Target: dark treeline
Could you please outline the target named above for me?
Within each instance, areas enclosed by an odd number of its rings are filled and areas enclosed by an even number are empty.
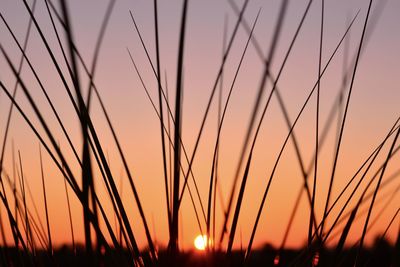
[[[177,258],[174,257],[174,263],[172,263],[171,254],[166,250],[160,250],[157,254],[157,261],[151,260],[151,254],[147,252],[142,252],[139,263],[148,266],[188,266],[192,267],[213,266],[232,266],[230,267],[253,266],[353,266],[357,256],[358,263],[366,266],[400,266],[399,257],[396,253],[395,245],[390,244],[386,239],[377,238],[371,248],[364,247],[359,255],[356,247],[348,248],[343,249],[340,255],[336,255],[334,249],[327,249],[317,252],[311,252],[305,253],[306,248],[298,250],[294,249],[287,249],[280,251],[268,244],[259,249],[254,250],[251,255],[245,260],[244,251],[234,250],[229,258],[225,252],[212,251],[204,252],[193,251],[181,252]],[[14,248],[1,248],[2,252],[2,262],[6,266],[58,266],[62,267],[77,266],[87,266],[93,264],[93,258],[89,259],[84,246],[77,245],[74,252],[71,246],[64,245],[54,251],[51,256],[46,250],[40,250],[27,254],[22,250],[18,250]],[[106,251],[102,250],[95,257],[95,266],[135,266],[134,260],[129,255],[129,251],[125,251],[122,256],[120,252],[114,250]]]

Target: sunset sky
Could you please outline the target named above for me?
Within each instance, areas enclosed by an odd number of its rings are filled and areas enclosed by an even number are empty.
[[[151,59],[155,63],[155,46],[153,0],[116,0],[99,55],[94,81],[102,97],[126,156],[154,239],[161,245],[166,245],[169,237],[165,196],[159,119],[148,99],[129,57],[130,50],[150,94],[158,109],[157,82],[134,27],[129,12],[133,14],[149,51]],[[385,137],[400,114],[398,101],[400,97],[400,34],[399,27],[400,0],[375,0],[373,4],[363,51],[356,74],[341,145],[330,204],[366,159]],[[182,139],[187,152],[191,155],[212,88],[222,60],[224,25],[227,24],[227,37],[231,36],[237,17],[228,0],[189,0],[184,57]],[[220,235],[224,213],[263,71],[263,64],[251,42],[235,84],[221,132],[217,191],[216,236]],[[360,11],[348,36],[333,59],[321,81],[320,104],[320,127],[324,126],[341,85],[344,69],[352,73],[352,61],[358,49],[369,0],[326,0],[322,60],[323,67],[342,37],[352,18]],[[236,233],[235,248],[247,245],[261,200],[277,156],[289,132],[275,94],[271,101],[256,144]],[[318,77],[318,67],[321,9],[321,0],[314,0],[278,83],[278,87],[293,123]],[[298,193],[303,185],[303,179],[292,141],[288,141],[270,188],[255,239],[255,248],[267,243],[280,246]],[[20,152],[25,180],[33,194],[27,198],[28,206],[36,218],[34,203],[43,222],[45,218],[39,158],[39,141],[17,110],[14,109],[4,161],[4,168],[13,180],[13,153]],[[27,54],[43,83],[80,155],[82,144],[80,123],[36,28],[32,27]],[[158,1],[161,72],[162,85],[168,84],[171,109],[175,110],[176,71],[182,0]],[[94,96],[90,114],[108,158],[116,183],[120,188],[133,230],[141,247],[146,245],[145,235],[120,157],[98,100]],[[69,5],[75,42],[89,67],[92,62],[97,37],[109,0],[69,0]],[[71,242],[67,205],[63,178],[42,146],[51,231],[56,246]],[[203,204],[206,209],[213,150],[216,141],[218,108],[218,93],[213,101],[193,167]],[[264,55],[268,53],[282,1],[251,0],[245,12],[245,19],[251,26],[261,7],[261,12],[254,31],[254,36],[262,47]],[[45,118],[76,176],[81,177],[77,162],[28,65],[24,63],[22,77]],[[338,120],[336,116],[320,153],[317,180],[316,211],[317,223],[322,218],[334,156]],[[291,0],[289,4],[271,68],[272,75],[276,76],[309,0]],[[316,94],[313,94],[294,130],[306,168],[312,164],[315,147]],[[367,244],[384,231],[399,207],[400,193],[396,194],[382,213],[381,208],[400,185],[398,177],[379,191],[370,223],[380,217],[367,236]],[[30,17],[21,0],[1,0],[0,11],[22,44]],[[180,246],[185,249],[192,249],[194,239],[200,232],[189,195],[186,190],[180,212]],[[248,36],[241,26],[227,60],[223,78],[223,104],[226,99]],[[287,242],[287,247],[301,247],[307,240],[310,209],[304,193]],[[67,69],[57,42],[44,1],[38,0],[35,15],[64,73]],[[0,27],[0,43],[16,66],[22,55],[2,21]],[[74,231],[77,241],[84,241],[81,204],[70,190]],[[97,192],[114,227],[116,223],[98,166],[94,164]],[[0,79],[9,91],[13,90],[16,79],[2,54],[0,54]],[[10,101],[2,90],[0,96],[0,141],[3,137]],[[44,132],[23,93],[18,91],[16,99],[40,132]],[[384,161],[392,142],[393,136],[386,144],[366,177],[368,181]],[[347,245],[353,245],[360,236],[365,220],[365,213],[353,226]],[[390,162],[383,178],[383,183],[397,170],[400,159],[397,154]],[[330,226],[351,192],[347,191],[327,221],[326,230]],[[398,216],[386,236],[393,242],[397,238],[400,220]],[[263,109],[272,87],[268,81],[261,103]],[[82,86],[86,93],[88,80],[82,69]],[[6,222],[7,243],[13,244],[9,226]],[[359,189],[349,206],[357,202],[360,195]],[[6,213],[2,203],[1,214],[5,223]],[[7,196],[12,199],[12,191],[7,187]],[[196,208],[200,211],[199,200],[195,197]],[[185,173],[188,164],[182,157]],[[240,8],[244,1],[234,0]],[[369,208],[370,199],[361,208]],[[314,175],[312,170],[309,180],[310,186]],[[190,189],[194,192],[194,184],[190,181]],[[58,30],[62,32],[61,24],[57,23]],[[206,223],[200,218],[204,230]],[[361,183],[362,190],[367,182]]]

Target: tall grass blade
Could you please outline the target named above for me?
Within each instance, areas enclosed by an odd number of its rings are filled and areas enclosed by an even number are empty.
[[[167,167],[165,143],[164,128],[164,120],[162,98],[161,78],[160,65],[160,56],[159,41],[158,18],[157,0],[154,0],[154,12],[155,34],[156,56],[156,63],[158,83],[158,97],[159,103],[160,125],[160,130],[162,150],[163,166],[164,176],[165,190],[166,196],[167,214],[169,229],[171,233],[171,212],[168,203],[170,202],[169,198],[170,198],[169,194],[168,183]]]
[[[400,129],[400,126],[395,127],[399,121],[400,116],[396,121],[389,133],[382,142],[367,159],[358,170],[352,178],[351,178],[330,208],[328,209],[327,214],[328,216],[331,211],[350,184],[362,169],[369,160],[369,163],[361,177],[351,193],[347,198],[346,202],[342,207],[335,220],[329,230],[325,234],[323,244],[327,239],[347,206],[348,205],[358,189],[361,183],[365,178],[372,165],[375,161],[384,145],[391,135],[395,133],[395,130]],[[384,168],[384,163],[373,176],[364,190],[357,204],[358,207],[362,203],[364,196],[369,188],[370,187],[380,171]],[[321,223],[319,227],[322,227],[322,221]]]
[[[148,90],[138,69],[138,67],[133,58],[131,53],[129,49],[127,49],[129,55],[132,63],[138,76],[144,90],[159,120],[160,119],[161,119],[160,115],[155,105],[153,100],[150,95]],[[200,232],[203,233],[198,211],[191,191],[190,186],[188,186],[189,195],[191,200],[192,206],[193,206],[196,218],[199,228]],[[172,151],[175,147],[171,136],[170,129],[165,129],[165,125],[163,125],[164,129],[170,145]],[[202,213],[204,221],[206,221],[206,218],[204,213],[204,209],[202,208]],[[198,190],[196,190],[197,193],[199,198],[201,207],[202,207],[201,201]],[[183,151],[185,151],[184,146],[182,142],[182,140],[180,140],[182,147]],[[180,164],[180,168],[182,173],[184,173],[183,169],[182,164]],[[170,184],[172,185],[172,176],[171,174],[171,180]],[[172,197],[172,186],[171,187],[171,194],[170,194]],[[193,180],[194,181],[195,181],[194,177],[192,174]],[[172,198],[171,199],[171,205],[172,203]],[[172,173],[172,168],[170,170]]]
[[[232,93],[237,78],[240,70],[250,42],[251,38],[259,17],[261,10],[260,8],[254,21],[252,28],[247,41],[239,62],[232,82],[230,88],[224,107],[220,121],[218,126],[217,139],[214,148],[210,179],[208,195],[207,223],[207,236],[210,236],[211,212],[212,197],[213,189],[213,184],[215,183],[214,179],[216,179],[215,166],[217,162],[218,149],[219,145],[221,132],[227,109]],[[221,82],[222,80],[222,74],[221,76]]]
[[[179,168],[181,160],[181,145],[180,141],[181,133],[181,115],[182,103],[183,85],[182,81],[183,73],[183,64],[184,50],[185,36],[187,13],[187,9],[188,1],[184,0],[183,5],[181,19],[181,24],[179,42],[178,52],[177,71],[176,90],[175,101],[175,116],[174,139],[174,164],[173,168],[174,172],[173,181],[173,203],[172,212],[171,231],[170,238],[168,246],[172,253],[176,253],[179,249],[178,245],[179,231],[179,202],[180,180],[180,172]]]
[[[235,25],[224,54],[223,60],[219,68],[217,76],[214,82],[210,97],[209,98],[206,109],[204,113],[202,121],[199,132],[197,136],[193,151],[190,160],[187,173],[186,173],[182,190],[180,201],[181,202],[182,197],[185,190],[188,179],[189,174],[191,173],[192,167],[194,160],[198,147],[204,128],[205,123],[208,116],[211,105],[221,77],[227,58],[230,52],[238,30],[241,21],[244,13],[248,4],[249,0],[245,0],[242,7],[240,14]]]
[[[339,136],[336,148],[334,160],[331,174],[330,179],[328,191],[325,204],[321,228],[320,229],[320,234],[322,237],[326,216],[326,214],[330,200],[332,188],[336,170],[341,144],[342,139],[345,125],[349,106],[353,88],[356,73],[360,56],[361,51],[364,39],[366,28],[372,4],[372,0],[369,2],[369,6],[363,28],[362,36],[361,37],[360,42],[354,67],[350,84],[349,91],[347,97],[344,113]]]
[[[342,43],[352,25],[351,23],[343,35],[327,62],[322,70],[321,75],[316,82],[304,103],[292,125],[286,138],[279,153],[276,161],[272,171],[266,188],[264,192],[260,206],[255,223],[253,227],[252,234],[249,243],[247,255],[250,253],[255,234],[264,204],[273,178],[278,164],[285,147],[291,135],[293,130],[310,99],[317,86],[318,82],[324,74]],[[352,22],[354,22],[357,16],[355,16]],[[263,116],[265,113],[266,109],[264,108]],[[263,115],[260,121],[262,122]],[[260,127],[260,123],[258,127]]]
[[[30,246],[31,251],[34,252],[34,247],[32,239],[31,230],[28,218],[28,211],[26,202],[25,185],[24,176],[20,151],[18,151],[18,155],[20,171],[19,176],[20,187],[22,196],[23,204],[23,208],[25,224],[26,243]]]
[[[46,221],[48,237],[48,243],[49,241],[48,250],[51,256],[52,254],[53,256],[53,248],[51,235],[49,219],[48,211],[47,200],[46,190],[44,176],[43,166],[42,155],[40,145],[39,147],[39,152],[40,164],[42,183],[43,193],[45,208]]]
[[[317,183],[318,169],[318,162],[319,140],[319,120],[320,114],[319,116],[320,110],[320,90],[321,82],[319,79],[317,87],[316,115],[315,140],[315,155],[314,174],[313,187],[311,205],[309,225],[308,240],[308,246],[311,247],[312,235],[312,226],[315,219],[315,199]],[[324,5],[325,1],[322,0],[321,9],[321,15],[320,38],[319,49],[318,72],[318,77],[322,76],[321,75],[322,55],[323,40],[324,24],[324,11],[325,7]]]
[[[302,175],[304,180],[304,190],[306,191],[309,202],[311,208],[311,195],[309,186],[307,181],[310,171],[310,170],[306,171],[304,162],[301,154],[298,140],[294,130],[291,137],[294,147],[296,155]],[[289,131],[291,127],[292,123],[289,117],[289,113],[285,104],[283,98],[277,85],[277,78],[274,78],[270,70],[268,77],[273,85],[275,83],[275,92],[278,102],[280,108],[282,112],[287,126]],[[260,60],[264,63],[265,59],[260,44],[254,35],[251,39],[253,45]],[[234,1],[230,0],[229,3],[232,8],[237,15],[239,14],[239,9]],[[245,18],[243,19],[242,24],[248,33],[252,30],[251,29]],[[294,218],[298,205],[294,205],[295,208],[292,212],[291,218]],[[290,221],[287,228],[286,233],[289,233],[291,225]],[[315,220],[315,216],[313,216],[314,220],[314,228],[317,224]],[[299,194],[302,194],[303,188],[302,188]],[[296,198],[299,199],[300,195]],[[286,242],[282,242],[283,245]]]
[[[213,205],[212,209],[213,213],[212,216],[213,220],[212,225],[213,229],[212,230],[213,250],[215,251],[216,223],[216,204],[217,190],[219,175],[219,150],[220,144],[218,143],[216,152],[215,167],[214,173],[215,177],[214,182],[213,201],[212,199]],[[222,117],[222,101],[224,85],[224,68],[221,75],[219,91],[218,100],[218,112],[217,116],[218,116],[217,126],[221,125]],[[223,60],[224,52],[226,48],[228,20],[227,16],[225,16],[222,47],[222,56],[221,60]],[[221,205],[223,212],[224,210],[223,204]],[[210,236],[209,234],[206,235]]]
[[[162,87],[158,82],[159,79],[153,63],[148,52],[148,50],[135,19],[133,14],[130,10],[130,14],[136,31],[138,35],[146,55],[148,61],[153,71],[155,77],[164,99],[166,103],[167,110],[169,114],[168,119],[172,119],[172,124],[175,124],[175,120],[170,107],[169,103]],[[130,51],[128,50],[132,61],[136,71],[146,92],[146,94],[150,101],[160,121],[161,116],[152,99],[148,91],[145,87],[140,75],[138,69],[135,64]],[[204,219],[206,222],[206,217],[202,201],[200,195],[196,180],[194,176],[193,171],[189,167],[188,175],[190,174],[196,190],[196,192]],[[181,137],[180,138],[181,147],[185,157],[185,159],[190,166],[188,155]],[[172,210],[172,201],[173,203],[172,197],[173,193],[172,192],[172,182],[170,182],[170,191],[171,191],[170,195],[170,199],[171,205],[170,210]],[[169,136],[171,132],[166,130],[165,125],[163,127],[166,133],[168,138],[171,139]],[[184,190],[180,193],[179,203],[181,202]],[[172,141],[170,140],[170,145],[175,146],[171,144]],[[193,209],[196,209],[195,205]],[[184,189],[186,184],[184,184]]]
[[[227,224],[231,210],[235,190],[239,175],[239,172],[241,168],[241,165],[244,159],[244,154],[250,139],[250,135],[252,131],[261,101],[264,91],[267,76],[275,51],[280,34],[288,3],[288,1],[284,0],[281,5],[272,39],[271,44],[267,58],[264,63],[264,68],[263,73],[253,109],[249,124],[240,156],[239,163],[235,175],[234,180],[229,199],[227,211],[224,221],[224,225],[223,228],[225,228]],[[247,177],[242,179],[241,187],[241,191],[244,190]],[[241,203],[241,199],[238,199],[236,209],[240,209]],[[247,161],[250,166],[252,150],[252,148]],[[222,243],[224,236],[224,231],[221,232],[220,242]],[[238,218],[234,219],[233,218],[232,227],[238,222],[235,222]],[[231,249],[228,244],[228,251]],[[235,210],[235,214],[240,215]]]
[[[70,202],[68,190],[66,182],[66,180],[64,180],[64,184],[66,196],[68,211],[69,221],[71,234],[72,248],[74,254],[76,254],[76,245],[74,231],[72,216]]]

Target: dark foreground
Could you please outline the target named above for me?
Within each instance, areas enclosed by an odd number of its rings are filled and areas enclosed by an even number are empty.
[[[244,261],[244,253],[240,251],[235,251],[229,256],[221,252],[208,253],[196,252],[185,252],[173,257],[165,251],[158,252],[156,264],[151,260],[150,256],[145,252],[140,260],[141,264],[134,264],[134,262],[127,252],[122,253],[113,250],[101,253],[96,253],[91,257],[86,254],[83,249],[77,249],[75,253],[68,247],[64,246],[57,250],[52,255],[47,251],[38,251],[28,254],[21,250],[17,250],[14,248],[1,248],[1,266],[109,266],[179,266],[199,267],[206,266],[244,266],[248,267],[255,266],[354,266],[357,255],[357,248],[347,249],[336,255],[334,250],[327,250],[316,253],[307,253],[302,250],[285,250],[278,253],[277,249],[267,246],[262,249],[253,252],[246,263]],[[357,260],[357,266],[400,266],[400,256],[397,249],[386,242],[382,242],[372,248],[362,250]]]

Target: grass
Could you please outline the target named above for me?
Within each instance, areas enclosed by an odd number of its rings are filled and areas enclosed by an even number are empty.
[[[247,0],[240,7],[232,0],[227,1],[235,16],[232,31],[228,30],[227,18],[224,26],[221,62],[212,69],[217,71],[204,110],[200,114],[200,126],[193,136],[193,145],[184,142],[184,116],[191,117],[184,107],[184,97],[188,85],[197,81],[185,80],[188,52],[188,36],[194,37],[191,31],[192,1],[182,0],[180,11],[174,91],[168,91],[167,70],[164,74],[162,29],[159,1],[153,0],[151,17],[155,28],[142,31],[133,10],[125,10],[141,45],[140,50],[127,49],[126,57],[131,63],[158,120],[162,174],[157,181],[163,185],[163,201],[168,239],[164,247],[159,246],[156,236],[154,214],[150,225],[144,195],[155,192],[144,192],[140,180],[127,155],[133,153],[125,149],[101,93],[96,75],[102,48],[117,0],[109,0],[99,29],[90,65],[78,47],[69,1],[45,0],[38,16],[37,1],[22,1],[29,22],[21,43],[19,34],[8,21],[9,14],[0,13],[0,17],[7,34],[0,39],[0,59],[11,75],[0,77],[0,84],[3,94],[10,103],[5,122],[0,162],[1,234],[1,261],[4,266],[257,266],[265,265],[295,266],[397,266],[400,262],[400,234],[398,230],[394,245],[385,239],[399,221],[397,204],[399,173],[396,167],[389,168],[393,173],[388,176],[388,166],[393,162],[400,147],[396,145],[400,132],[399,117],[361,165],[353,166],[354,174],[335,190],[334,185],[345,149],[344,138],[354,104],[353,100],[361,65],[368,60],[365,50],[387,2],[368,0],[349,20],[345,29],[334,42],[326,29],[330,13],[327,1],[306,1],[293,32],[285,33],[285,27],[294,1],[283,0],[279,4],[267,46],[257,37],[265,12],[261,7],[248,24],[246,12],[255,4]],[[228,187],[222,173],[226,174],[221,147],[229,118],[234,108],[234,94],[243,86],[240,82],[252,52],[261,62],[260,75],[247,127],[243,127],[244,136],[239,140],[238,161],[231,176],[232,186],[228,192],[222,192]],[[275,184],[280,180],[279,169],[285,160],[288,144],[293,144],[295,162],[289,162],[291,170],[299,166],[302,181],[279,247],[256,247],[254,243],[261,231],[260,221],[269,219],[267,208],[280,207],[281,203],[272,201],[270,196]],[[287,105],[283,85],[289,62],[304,33],[307,21],[312,16],[318,17],[318,66],[314,71],[314,80],[292,121],[290,116],[294,108]],[[23,156],[25,147],[19,148],[17,161],[13,144],[11,165],[6,161],[14,110],[29,128],[39,146],[40,196],[31,192],[29,177],[34,175],[25,162],[32,160]],[[56,235],[53,231],[56,219],[49,209],[52,192],[49,181],[52,174],[46,172],[48,165],[55,166],[64,186],[67,205],[58,211],[66,214],[65,230],[70,231],[71,241],[64,247],[55,246]],[[187,206],[192,207],[199,233],[213,238],[202,255],[182,248],[182,217],[182,210]],[[342,48],[344,57],[341,85],[328,113],[321,95],[327,86],[324,81]],[[268,119],[277,117],[273,104],[278,104],[287,130],[276,151],[271,147],[264,147],[262,129]],[[43,76],[40,66],[34,63],[27,45],[34,32],[56,72],[56,77]],[[69,107],[68,118],[75,118],[80,132],[79,138],[68,127],[48,84],[51,79],[59,79]],[[129,206],[122,195],[122,179],[118,180],[108,156],[109,144],[102,140],[105,128],[110,131],[115,151],[132,195]],[[308,216],[304,230],[305,244],[296,250],[286,245],[299,209]],[[249,191],[257,167],[260,148],[273,153],[268,172],[258,183],[260,195]],[[314,120],[306,129],[313,137],[309,166],[303,150],[305,141],[296,134],[301,120],[311,108]],[[78,241],[72,202],[82,210],[82,245]],[[366,239],[373,226],[379,223],[385,226],[372,247],[365,247]],[[332,135],[335,140],[332,160],[326,166],[323,146]],[[350,36],[357,22],[362,28],[351,59]],[[34,84],[26,79],[26,72],[30,72],[46,102],[35,101]],[[213,140],[205,132],[214,114],[217,119],[216,136]],[[199,158],[199,150],[209,146],[211,152],[208,159]],[[3,40],[12,41],[18,53],[9,52]],[[51,21],[51,28],[42,27],[40,15]],[[197,168],[203,161],[211,167],[202,174]],[[357,242],[349,241],[349,234],[361,231]],[[154,33],[154,43],[146,43],[145,38],[147,32]],[[104,122],[100,123],[92,105],[101,112]],[[243,226],[242,216],[251,217],[252,223]],[[322,190],[324,176],[329,177],[327,190]],[[42,217],[35,203],[44,202]],[[287,34],[290,40],[287,49],[282,41]],[[62,149],[58,140],[67,141],[68,147]],[[7,243],[6,232],[11,234],[13,245]],[[132,219],[131,209],[136,209],[139,217]],[[390,214],[389,220],[379,217],[385,212]],[[306,196],[306,209],[301,203],[304,192]],[[142,71],[147,64],[152,68],[148,73]],[[25,101],[16,96],[20,89]],[[154,86],[143,77],[152,77]],[[147,151],[133,151],[142,156]],[[155,62],[150,49],[154,46]],[[136,60],[141,56],[145,57],[145,62]],[[18,64],[14,63],[16,54],[19,58]],[[337,129],[332,128],[337,117]],[[272,85],[268,94],[268,81]],[[243,229],[247,234],[245,239],[242,235]],[[186,191],[191,201],[186,201]],[[224,92],[227,83],[230,90]],[[274,132],[272,126],[266,132]],[[155,101],[152,91],[157,92]],[[272,74],[277,67],[277,75]],[[214,43],[218,40],[205,40]]]

